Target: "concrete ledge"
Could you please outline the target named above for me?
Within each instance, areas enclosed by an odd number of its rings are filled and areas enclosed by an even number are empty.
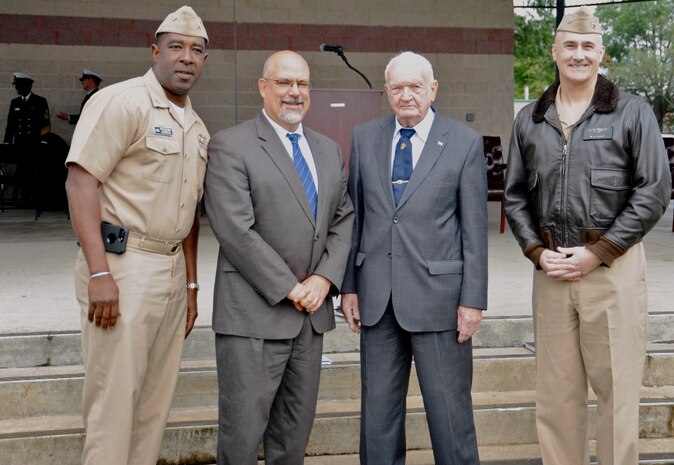
[[[55,332],[47,333],[9,334],[0,336],[0,368],[12,368],[67,365],[81,365],[80,332]],[[511,316],[509,317],[485,317],[480,330],[474,337],[473,346],[478,348],[521,347],[524,342],[533,342],[532,316]],[[214,336],[210,327],[197,327],[186,341],[183,356],[184,360],[214,359]],[[343,321],[338,318],[337,329],[326,334],[324,344],[324,350],[327,354],[359,351],[359,337],[351,332]],[[674,312],[649,314],[649,343],[674,343]]]

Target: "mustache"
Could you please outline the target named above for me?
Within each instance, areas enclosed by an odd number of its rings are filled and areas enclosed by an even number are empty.
[[[304,100],[302,97],[298,96],[297,97],[293,97],[285,99],[282,100],[282,103],[291,104],[304,104]]]

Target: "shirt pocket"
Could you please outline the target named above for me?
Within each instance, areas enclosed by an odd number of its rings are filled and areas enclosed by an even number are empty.
[[[172,183],[176,176],[176,169],[181,163],[180,157],[181,147],[179,141],[163,137],[159,137],[147,136],[145,142],[146,150],[141,169],[143,178],[156,182],[167,183]]]
[[[615,218],[623,209],[625,204],[632,195],[631,175],[629,171],[614,169],[591,169],[591,193],[590,214],[593,220],[600,226],[609,226]]]

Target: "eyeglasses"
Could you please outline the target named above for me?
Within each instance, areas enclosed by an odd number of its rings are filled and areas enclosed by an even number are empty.
[[[276,79],[263,77],[266,81],[270,81],[274,82],[276,86],[279,90],[283,92],[288,92],[296,84],[300,92],[306,92],[310,90],[312,86],[310,81],[300,80]]]
[[[412,94],[419,95],[423,94],[426,88],[423,84],[419,83],[411,83],[409,84],[395,84],[388,86],[389,91],[392,95],[397,96],[403,93],[405,88],[407,87]]]

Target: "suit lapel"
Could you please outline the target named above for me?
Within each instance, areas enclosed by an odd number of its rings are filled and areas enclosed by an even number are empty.
[[[310,207],[303,187],[296,169],[284,145],[279,139],[278,135],[274,129],[269,123],[264,115],[260,112],[256,119],[256,124],[262,148],[268,155],[276,165],[286,180],[305,213],[312,223],[314,222],[313,214]],[[318,195],[319,201],[318,212],[321,211],[320,207],[321,197],[319,190]],[[318,158],[314,155],[314,159]]]
[[[397,207],[400,208],[421,184],[447,146],[449,135],[449,131],[446,125],[441,122],[437,113],[419,159],[413,171],[409,182]]]
[[[395,117],[391,117],[384,122],[379,131],[375,152],[377,161],[377,169],[379,173],[382,186],[386,195],[389,199],[389,202],[393,207],[394,201],[391,179],[391,168],[392,164],[391,155],[391,146],[394,135],[395,125]]]

